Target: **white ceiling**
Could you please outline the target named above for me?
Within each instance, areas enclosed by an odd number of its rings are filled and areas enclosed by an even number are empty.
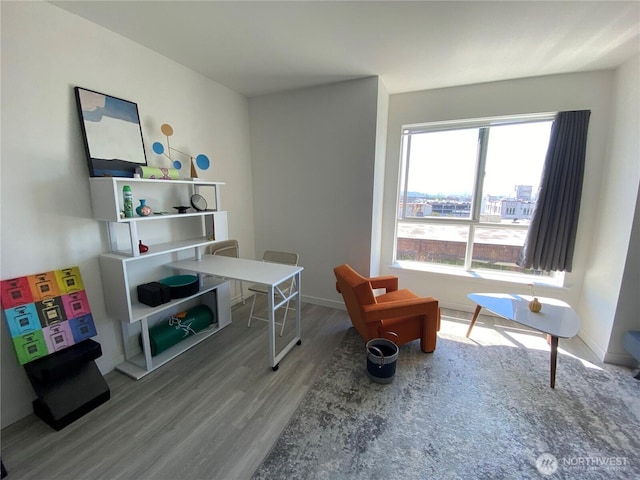
[[[437,2],[433,1],[353,1],[235,2],[201,1],[56,1],[52,3],[149,48],[246,96],[252,96],[373,75],[380,75],[389,93],[395,93],[552,74],[614,68],[640,50],[640,2],[586,1]]]

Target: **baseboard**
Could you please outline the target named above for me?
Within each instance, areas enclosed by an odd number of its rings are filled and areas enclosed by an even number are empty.
[[[95,360],[95,362],[101,374],[105,375],[115,369],[115,366],[125,361],[125,357],[124,352],[114,356],[106,359],[105,355]]]
[[[303,303],[308,303],[326,307],[339,309],[342,310],[346,310],[345,304],[341,301],[337,301],[316,297],[302,295],[301,299]]]
[[[250,294],[250,295],[243,297],[239,295],[236,296],[231,298],[230,300],[231,306],[234,306],[239,303],[243,302],[244,299],[245,303],[248,297],[249,299],[253,296]]]
[[[588,335],[581,328],[577,336],[592,350],[592,351],[600,361],[607,363],[604,359],[606,355],[606,353],[595,340]]]
[[[474,312],[475,307],[469,304],[464,303],[448,302],[439,301],[439,307],[442,309],[447,309],[459,311],[461,312],[472,313]],[[492,313],[485,310],[481,313],[492,315]]]
[[[302,302],[343,310],[347,310],[343,301],[338,301],[322,298],[302,295]],[[463,304],[452,302],[440,302],[439,304],[440,308],[454,310],[473,314],[474,308],[467,304]]]
[[[623,366],[635,369],[639,368],[639,362],[630,355],[626,354],[617,354],[607,353],[604,355],[603,362],[605,363]]]

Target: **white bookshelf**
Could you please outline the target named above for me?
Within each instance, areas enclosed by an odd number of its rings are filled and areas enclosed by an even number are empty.
[[[225,183],[185,180],[157,180],[116,177],[90,178],[93,217],[106,223],[110,252],[101,255],[99,259],[107,312],[122,324],[125,361],[115,368],[137,380],[170,361],[231,323],[231,312],[229,282],[199,274],[199,289],[196,294],[151,307],[137,300],[137,287],[178,273],[170,264],[183,259],[200,259],[210,245],[228,239],[227,212],[220,210],[220,187]],[[188,337],[156,356],[152,356],[148,332],[150,328],[174,314],[199,304],[207,305],[214,312],[214,324],[203,331]],[[147,252],[141,253],[138,248],[140,238],[139,231],[163,221],[184,222],[185,238],[150,244]],[[130,185],[136,199],[150,198],[154,211],[163,213],[144,217],[122,218],[124,185]],[[204,211],[191,211],[187,213],[173,213],[173,206],[188,206],[190,198],[195,192],[208,196],[208,209]],[[118,244],[117,228],[128,228],[128,243],[125,248]],[[186,219],[202,218],[198,228]]]

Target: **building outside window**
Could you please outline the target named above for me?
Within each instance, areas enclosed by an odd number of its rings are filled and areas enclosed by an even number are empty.
[[[525,241],[528,227],[534,210],[554,113],[540,114],[404,126],[402,137],[402,154],[395,249],[395,261],[400,262],[417,262],[423,265],[442,265],[467,270],[496,270],[523,275],[554,276],[554,272],[526,270],[515,264]]]

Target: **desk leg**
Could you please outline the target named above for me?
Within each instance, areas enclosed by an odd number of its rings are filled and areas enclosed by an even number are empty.
[[[553,389],[555,386],[555,381],[557,360],[558,336],[551,336],[551,342],[550,365],[550,387]]]
[[[298,340],[297,344],[300,345],[301,343],[301,301],[300,290],[301,286],[300,284],[301,280],[301,276],[299,272],[295,275],[295,281],[297,294],[296,299],[296,336]]]
[[[276,354],[275,351],[275,316],[273,290],[274,289],[270,288],[269,297],[269,327],[270,343],[271,365],[274,371],[278,370],[280,360],[296,345],[301,345],[301,314],[300,283],[300,274],[296,273],[296,290],[294,294],[296,303],[296,335],[289,343]]]
[[[268,306],[267,304],[268,316],[268,321],[270,349],[270,360],[271,366],[274,371],[277,370],[278,366],[276,363],[275,342],[275,321],[274,298],[274,287],[269,285],[267,294],[267,298]]]
[[[477,305],[471,321],[470,325],[466,334],[467,339],[468,338],[477,319],[482,308],[481,305]]]

